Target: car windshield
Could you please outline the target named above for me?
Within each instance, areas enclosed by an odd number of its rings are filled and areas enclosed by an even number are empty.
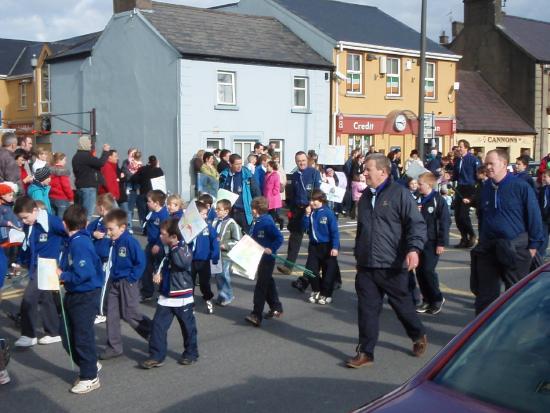
[[[434,382],[483,401],[517,411],[526,412],[550,412],[550,272],[545,272],[531,281],[483,324],[433,380]]]

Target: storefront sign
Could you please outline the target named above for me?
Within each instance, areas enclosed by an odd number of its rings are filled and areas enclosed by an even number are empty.
[[[358,135],[394,134],[414,134],[418,129],[418,119],[408,119],[406,128],[401,132],[396,131],[393,124],[393,118],[387,118],[363,117],[339,115],[337,121],[337,129],[339,133]],[[435,136],[446,136],[451,135],[455,132],[454,121],[450,119],[435,119]]]

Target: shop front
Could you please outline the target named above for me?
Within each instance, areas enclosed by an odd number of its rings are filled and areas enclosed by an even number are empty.
[[[510,157],[512,163],[522,154],[529,153],[532,158],[533,156],[535,135],[531,134],[525,135],[497,134],[459,133],[455,134],[455,140],[457,143],[459,139],[464,139],[469,142],[470,146],[478,156],[483,156],[489,151],[495,149],[503,149],[507,151]]]

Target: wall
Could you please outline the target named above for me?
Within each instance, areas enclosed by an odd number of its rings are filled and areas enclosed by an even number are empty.
[[[33,117],[34,85],[32,81],[32,77],[28,77],[23,80],[28,81],[27,86],[27,104],[26,108],[21,108],[19,105],[20,97],[19,84],[23,79],[4,80],[0,81],[3,85],[0,88],[0,96],[4,95],[0,100],[0,108],[3,109],[2,117],[10,121],[23,122],[32,122]]]

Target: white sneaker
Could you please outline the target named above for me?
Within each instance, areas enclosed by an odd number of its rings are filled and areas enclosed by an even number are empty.
[[[97,370],[98,374],[100,372],[102,368],[102,365],[98,360],[97,365]],[[80,379],[78,376],[75,381],[73,383],[73,387],[77,385],[80,381]]]
[[[96,377],[95,379],[89,380],[82,380],[78,381],[78,383],[70,389],[71,392],[77,394],[85,394],[97,389],[100,387],[100,383],[98,378]]]
[[[214,310],[214,308],[212,300],[208,300],[206,301],[207,313],[209,314],[213,314]]]
[[[46,335],[39,339],[38,340],[38,344],[43,345],[51,344],[55,343],[60,342],[62,341],[61,336],[50,336]]]
[[[96,315],[96,317],[94,323],[95,324],[105,323],[106,321],[106,316],[102,315]]]
[[[13,344],[17,347],[31,347],[37,344],[38,341],[37,338],[33,338],[26,336],[22,336]]]
[[[321,296],[320,295],[317,301],[317,304],[324,305],[325,305],[330,302],[328,300],[327,302],[327,297]]]
[[[7,370],[1,370],[0,373],[0,385],[3,385],[9,383],[11,380]]]
[[[309,299],[308,297],[308,302],[311,303],[316,303],[319,298],[320,293],[318,292],[311,292]]]

